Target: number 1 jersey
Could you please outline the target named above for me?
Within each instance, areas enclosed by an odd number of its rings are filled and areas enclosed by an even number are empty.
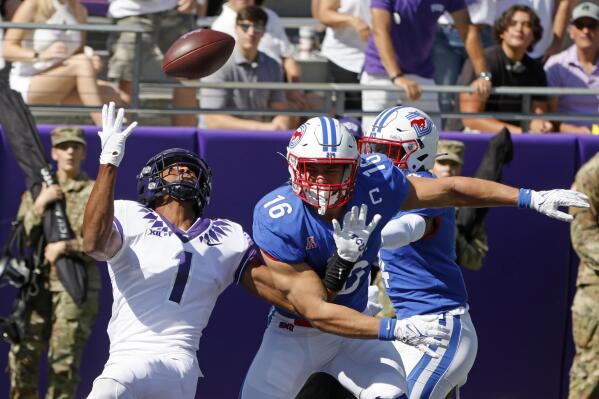
[[[239,224],[223,219],[199,219],[186,231],[177,228],[151,209],[136,202],[119,200],[115,202],[114,223],[123,241],[122,247],[115,256],[108,261],[108,268],[113,291],[112,315],[108,327],[111,356],[136,353],[159,353],[186,352],[195,355],[203,329],[207,324],[217,298],[229,284],[240,279],[244,268],[257,253],[255,245]]]

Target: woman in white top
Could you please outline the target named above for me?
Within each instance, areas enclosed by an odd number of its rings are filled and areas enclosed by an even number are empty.
[[[117,97],[116,91],[108,86],[101,90],[96,79],[99,64],[94,65],[94,58],[83,53],[84,35],[81,31],[38,29],[34,30],[18,29],[10,29],[5,32],[3,43],[4,58],[14,62],[10,74],[10,87],[21,93],[26,104],[82,104],[88,106],[99,106],[106,101]],[[87,9],[77,0],[25,0],[17,10],[11,22],[20,23],[82,24],[87,22]],[[101,115],[95,111],[91,116],[97,126],[101,124]]]

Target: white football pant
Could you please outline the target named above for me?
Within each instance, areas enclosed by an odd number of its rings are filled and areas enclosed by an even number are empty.
[[[397,341],[392,342],[402,359],[407,375],[409,394],[409,399],[444,399],[453,388],[461,386],[465,384],[469,372],[473,365],[477,352],[478,344],[476,332],[468,312],[465,308],[460,308],[440,315],[439,323],[447,327],[451,335],[447,348],[436,348],[435,352],[441,357],[434,359],[415,348]]]
[[[405,373],[399,356],[390,341],[352,339],[322,332],[314,328],[294,325],[293,320],[282,316],[275,312],[272,317],[265,332],[261,346],[251,365],[242,388],[241,399],[287,399],[295,397],[311,374],[321,371],[332,375],[357,398],[364,399],[406,399],[407,387]]]
[[[194,399],[198,380],[201,374],[196,357],[185,353],[178,353],[170,355],[160,355],[146,356],[133,353],[128,357],[109,358],[101,375],[94,380],[92,390],[87,399],[163,399],[167,398],[188,399]]]

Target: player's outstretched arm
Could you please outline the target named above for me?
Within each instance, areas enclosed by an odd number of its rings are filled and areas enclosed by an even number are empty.
[[[433,208],[452,206],[487,207],[506,206],[516,206],[520,208],[531,208],[547,216],[563,221],[571,221],[572,216],[558,210],[558,207],[572,207],[585,208],[589,207],[587,196],[576,191],[559,189],[539,192],[527,189],[519,189],[499,183],[481,179],[462,177],[452,177],[437,179],[429,179],[411,176],[407,178],[412,188],[400,209]]]
[[[292,264],[276,261],[263,252],[265,262],[271,272],[274,287],[280,291],[291,305],[295,313],[300,315],[309,321],[313,327],[326,332],[347,337],[365,339],[398,340],[407,344],[414,346],[432,356],[437,357],[435,353],[429,349],[428,345],[444,346],[443,340],[449,339],[448,330],[441,326],[434,320],[427,320],[420,318],[412,318],[400,320],[392,319],[380,319],[368,316],[347,307],[327,302],[327,293],[320,278],[307,263]]]
[[[255,258],[245,269],[241,281],[241,285],[245,287],[248,291],[263,299],[269,303],[293,313],[296,310],[280,291],[275,288],[271,273],[269,269],[266,265],[261,264],[258,258]]]
[[[103,128],[99,133],[101,144],[100,166],[96,180],[85,209],[83,226],[84,250],[95,259],[103,261],[109,259],[117,253],[122,244],[122,238],[113,226],[114,208],[114,192],[118,167],[124,155],[125,141],[138,123],[134,122],[122,131],[122,123],[124,115],[124,111],[121,107],[115,117],[115,105],[112,101],[109,105],[104,105],[102,111]]]

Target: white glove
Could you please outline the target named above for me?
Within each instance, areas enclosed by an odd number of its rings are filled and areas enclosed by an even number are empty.
[[[356,205],[345,214],[343,221],[343,229],[335,218],[332,221],[334,232],[334,238],[339,257],[347,261],[355,262],[359,259],[366,247],[370,234],[373,232],[381,218],[379,214],[374,215],[370,223],[366,226],[366,222],[368,207],[363,203],[359,209]]]
[[[408,345],[413,346],[428,355],[437,359],[439,355],[429,348],[429,345],[443,347],[448,346],[442,341],[448,341],[450,337],[448,329],[438,324],[438,315],[419,315],[397,320],[395,327],[394,334],[396,339]]]
[[[518,198],[518,203],[519,207],[531,208],[543,214],[561,221],[569,222],[574,218],[566,212],[558,210],[558,207],[570,207],[589,208],[588,196],[579,192],[571,190],[559,189],[539,192],[532,190],[521,189]]]
[[[115,119],[115,103],[110,101],[109,105],[104,104],[102,110],[102,123],[103,121],[102,131],[98,132],[101,140],[101,145],[100,164],[111,164],[118,167],[124,155],[125,146],[125,142],[128,136],[132,133],[133,129],[137,126],[137,122],[132,122],[123,132],[122,125],[124,114],[124,109],[120,107]]]

